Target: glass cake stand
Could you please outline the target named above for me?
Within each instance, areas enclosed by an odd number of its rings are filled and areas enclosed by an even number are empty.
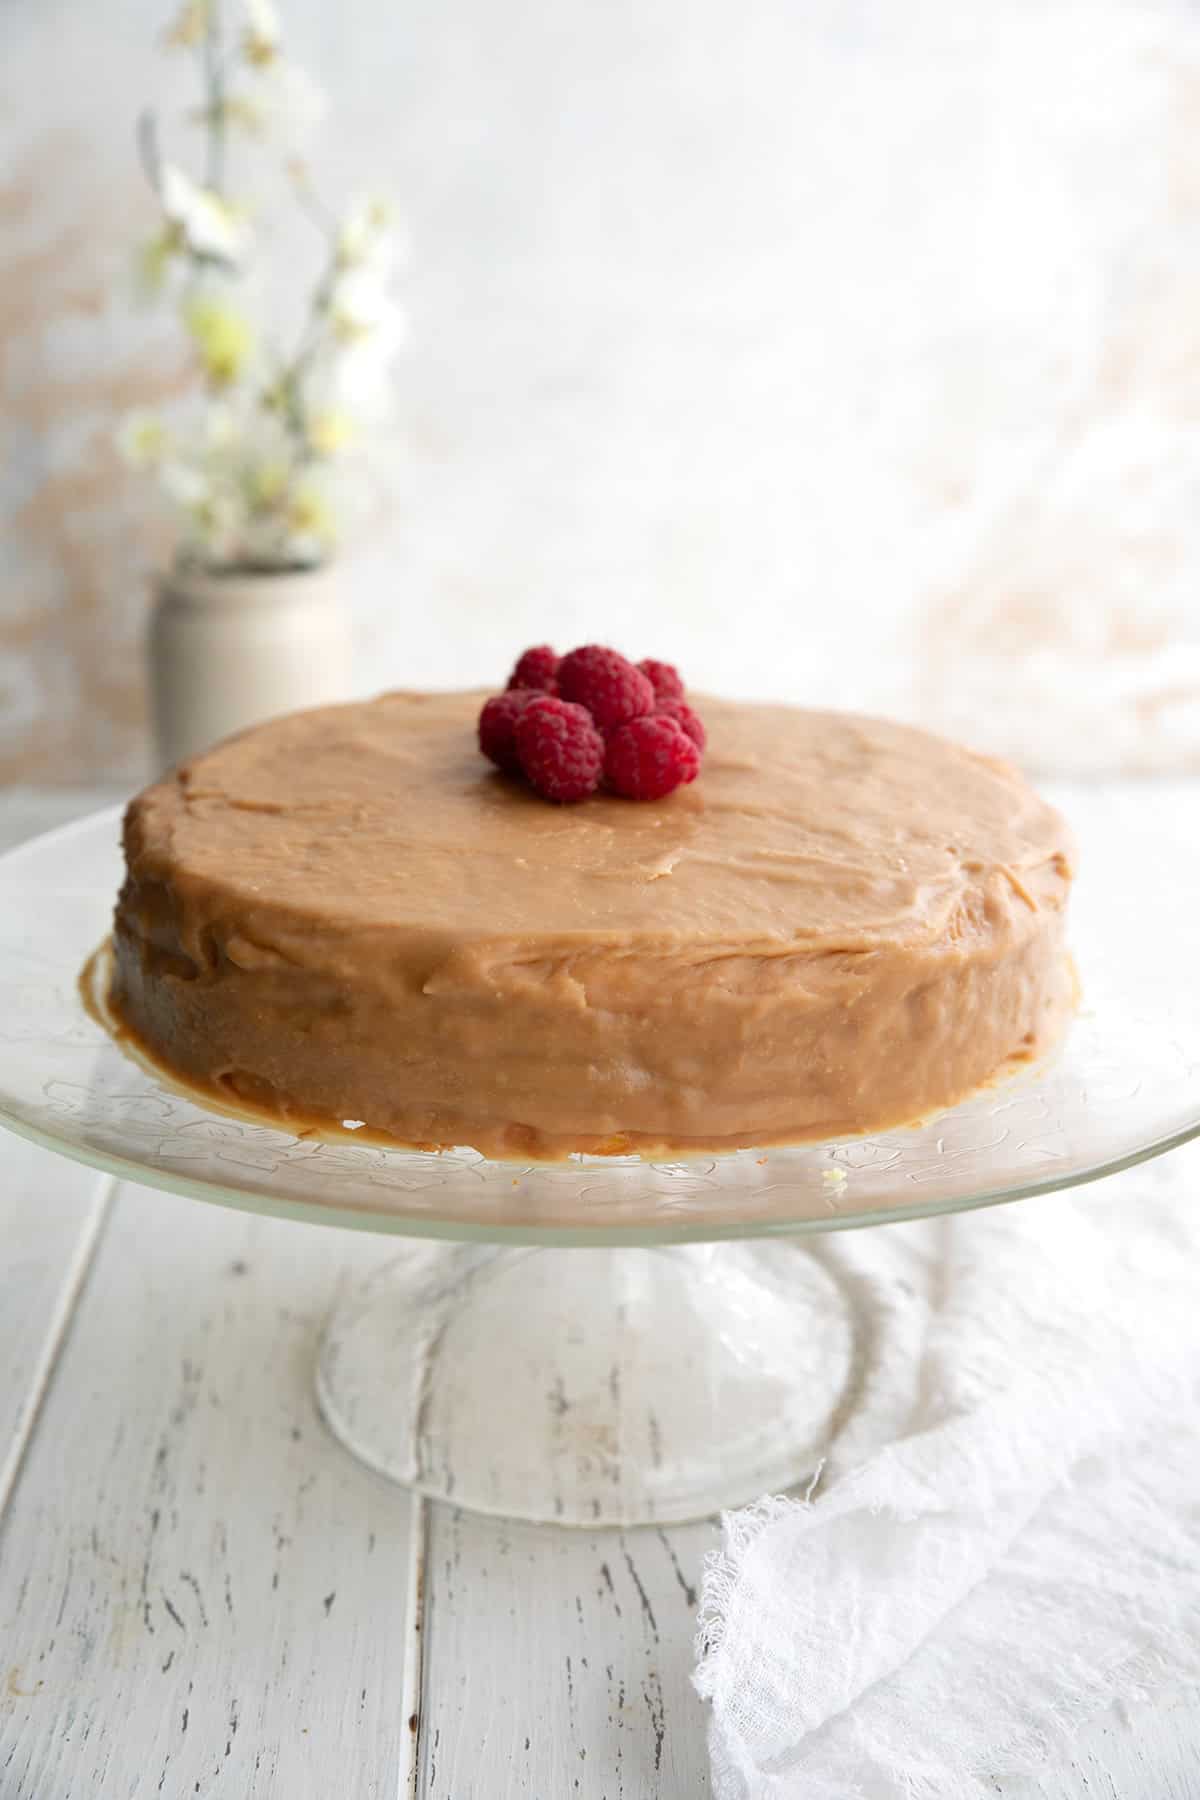
[[[1200,1135],[1200,983],[1187,956],[1189,898],[1138,856],[1116,854],[1080,885],[1073,930],[1086,1004],[1058,1056],[918,1127],[834,1143],[649,1164],[632,1157],[533,1165],[388,1149],[345,1135],[328,1142],[205,1109],[126,1058],[82,1006],[78,972],[107,932],[121,872],[116,808],[44,836],[0,858],[0,1122],[51,1149],[134,1181],[250,1211],[388,1234],[409,1240],[364,1286],[334,1307],[318,1352],[317,1398],[331,1430],[364,1463],[424,1493],[487,1512],[584,1525],[683,1520],[793,1485],[808,1473],[855,1379],[855,1313],[821,1235],[836,1230],[977,1208],[1095,1180]],[[1138,952],[1126,962],[1106,950],[1128,940]]]

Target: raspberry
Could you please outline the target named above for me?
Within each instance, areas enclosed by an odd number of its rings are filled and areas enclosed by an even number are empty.
[[[654,689],[647,676],[616,651],[602,646],[590,645],[573,650],[563,658],[558,671],[559,689],[563,699],[583,705],[588,709],[600,730],[606,732],[630,720],[652,712],[655,704]]]
[[[661,702],[671,700],[683,700],[685,693],[684,684],[675,666],[649,657],[637,665],[650,681],[661,709]]]
[[[705,727],[699,716],[687,702],[679,699],[665,699],[660,696],[654,715],[674,719],[703,753],[707,740]]]
[[[527,705],[535,696],[534,690],[516,690],[491,697],[484,704],[479,716],[478,731],[480,749],[495,765],[509,773],[519,773],[520,767],[514,736],[516,722]]]
[[[680,785],[694,780],[700,768],[700,750],[676,720],[662,715],[635,719],[614,731],[608,741],[605,770],[609,783],[619,795],[635,800],[656,800],[664,797]]]
[[[507,683],[507,690],[530,689],[556,694],[558,690],[557,677],[560,659],[555,651],[549,645],[541,645],[526,650],[519,658]]]
[[[605,743],[586,708],[541,693],[531,698],[518,717],[515,734],[516,748],[522,770],[537,793],[547,800],[563,803],[578,802],[593,793],[599,785],[604,765]]]

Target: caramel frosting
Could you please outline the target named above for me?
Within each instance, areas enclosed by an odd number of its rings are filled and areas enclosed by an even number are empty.
[[[600,795],[572,808],[553,807],[482,761],[473,732],[482,694],[396,694],[272,721],[194,758],[132,801],[125,822],[126,879],[116,911],[113,1010],[143,1050],[190,1085],[295,1122],[362,1120],[373,1133],[425,1148],[467,1144],[496,1157],[558,1156],[574,1151],[667,1153],[835,1137],[915,1120],[962,1098],[1014,1057],[1037,1055],[1063,1028],[1074,992],[1062,941],[1073,846],[1062,820],[1012,768],[908,727],[858,716],[702,700],[710,742],[700,779],[655,805]]]

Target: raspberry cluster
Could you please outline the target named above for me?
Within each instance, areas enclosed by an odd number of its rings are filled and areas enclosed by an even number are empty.
[[[481,752],[506,773],[521,774],[539,795],[558,804],[583,800],[604,784],[617,795],[636,800],[659,800],[698,775],[706,739],[703,723],[687,701],[683,682],[675,666],[652,658],[635,665],[607,646],[586,645],[559,658],[549,645],[528,648],[517,661],[505,691],[486,700],[478,720]]]

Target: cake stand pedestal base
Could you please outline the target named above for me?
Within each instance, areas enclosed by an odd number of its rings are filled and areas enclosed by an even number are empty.
[[[413,1244],[335,1308],[321,1345],[317,1381],[319,1405],[332,1432],[356,1457],[393,1480],[470,1510],[567,1526],[617,1526],[687,1520],[794,1486],[812,1473],[851,1373],[852,1313],[833,1274],[799,1242],[781,1241],[645,1249],[501,1249],[484,1245]]]

